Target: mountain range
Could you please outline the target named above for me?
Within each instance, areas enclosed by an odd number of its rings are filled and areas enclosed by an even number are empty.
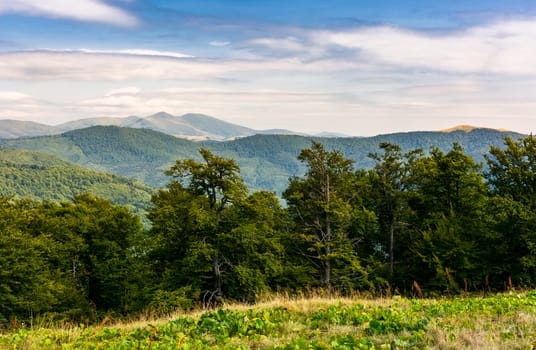
[[[132,128],[113,126],[94,126],[86,128],[73,130],[56,135],[0,140],[0,148],[22,149],[39,151],[65,159],[92,170],[108,172],[134,179],[154,187],[163,187],[170,179],[163,174],[177,159],[191,158],[199,159],[199,148],[204,147],[221,156],[235,159],[241,168],[241,174],[250,190],[270,190],[280,194],[287,187],[289,177],[303,175],[305,170],[304,165],[298,161],[297,157],[301,150],[310,147],[312,140],[323,143],[326,148],[339,150],[348,158],[354,160],[356,168],[370,168],[374,162],[368,155],[379,151],[378,146],[382,141],[400,145],[404,152],[418,148],[428,151],[433,146],[445,151],[451,150],[453,142],[459,143],[468,155],[472,156],[477,162],[483,162],[484,156],[489,150],[490,146],[503,146],[505,135],[516,139],[524,135],[491,129],[469,128],[447,132],[413,132],[389,134],[372,137],[359,137],[333,138],[292,135],[260,135],[246,136],[223,142],[203,141],[196,142],[148,129]]]
[[[216,118],[201,114],[187,114],[180,116],[174,116],[165,112],[160,112],[146,117],[135,117],[117,118],[107,117],[80,119],[53,126],[29,121],[7,120],[0,120],[0,139],[7,139],[23,137],[33,137],[60,134],[69,131],[94,126],[115,126],[144,129],[149,129],[177,137],[196,141],[205,140],[221,141],[260,134],[301,134],[284,129],[262,130],[257,130],[230,123]]]

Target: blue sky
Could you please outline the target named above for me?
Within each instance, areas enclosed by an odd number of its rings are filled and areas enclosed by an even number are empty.
[[[527,133],[534,132],[536,120],[536,1],[460,1],[260,0],[0,0],[0,118],[38,121],[49,125],[89,117],[146,116],[163,110],[178,115],[192,112],[203,113],[231,122],[258,129],[285,128],[303,132],[333,131],[353,135],[367,135],[410,130],[435,130],[463,124],[509,129]]]

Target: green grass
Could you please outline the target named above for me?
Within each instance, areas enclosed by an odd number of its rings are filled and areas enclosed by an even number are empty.
[[[324,299],[320,298],[297,299],[277,298],[254,305],[228,305],[217,311],[199,311],[156,320],[108,324],[105,320],[99,325],[55,328],[27,327],[8,331],[0,335],[0,348],[13,349],[428,349],[536,349],[536,291],[518,294],[512,293],[483,298],[479,297],[458,297],[438,299],[408,299],[399,297],[370,300],[355,298]]]

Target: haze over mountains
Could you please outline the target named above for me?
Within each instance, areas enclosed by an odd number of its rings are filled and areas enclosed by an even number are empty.
[[[109,125],[132,128],[149,129],[177,137],[196,141],[205,140],[223,141],[258,134],[291,134],[298,135],[302,133],[282,129],[262,130],[256,130],[224,121],[216,118],[201,114],[187,114],[180,116],[174,116],[165,112],[160,112],[147,117],[138,117],[114,118],[110,117],[92,118],[76,120],[53,126],[29,121],[5,120],[0,120],[0,138],[4,139],[9,138],[30,137],[60,134],[69,131],[98,125],[105,126]]]

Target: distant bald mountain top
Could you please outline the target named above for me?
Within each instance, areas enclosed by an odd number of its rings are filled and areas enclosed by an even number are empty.
[[[505,129],[501,128],[497,129],[492,129],[478,126],[466,125],[458,125],[447,129],[439,130],[442,132],[446,132],[448,133],[456,131],[463,131],[468,132],[472,131],[476,129],[485,129],[496,130],[502,132],[510,132],[510,130]]]
[[[266,134],[299,135],[300,133],[282,129],[264,130],[257,130],[230,123],[216,118],[201,114],[187,114],[180,116],[175,116],[165,112],[160,112],[147,117],[105,118],[92,118],[76,120],[53,126],[28,121],[6,120],[0,120],[0,139],[6,139],[53,135],[61,134],[65,132],[95,126],[116,126],[141,129],[148,129],[161,132],[169,135],[195,141],[209,140],[222,141],[259,134]]]
[[[0,139],[6,139],[24,137],[28,137],[50,135],[61,133],[61,131],[56,130],[56,127],[29,121],[24,121],[4,119],[5,120],[0,120]]]

